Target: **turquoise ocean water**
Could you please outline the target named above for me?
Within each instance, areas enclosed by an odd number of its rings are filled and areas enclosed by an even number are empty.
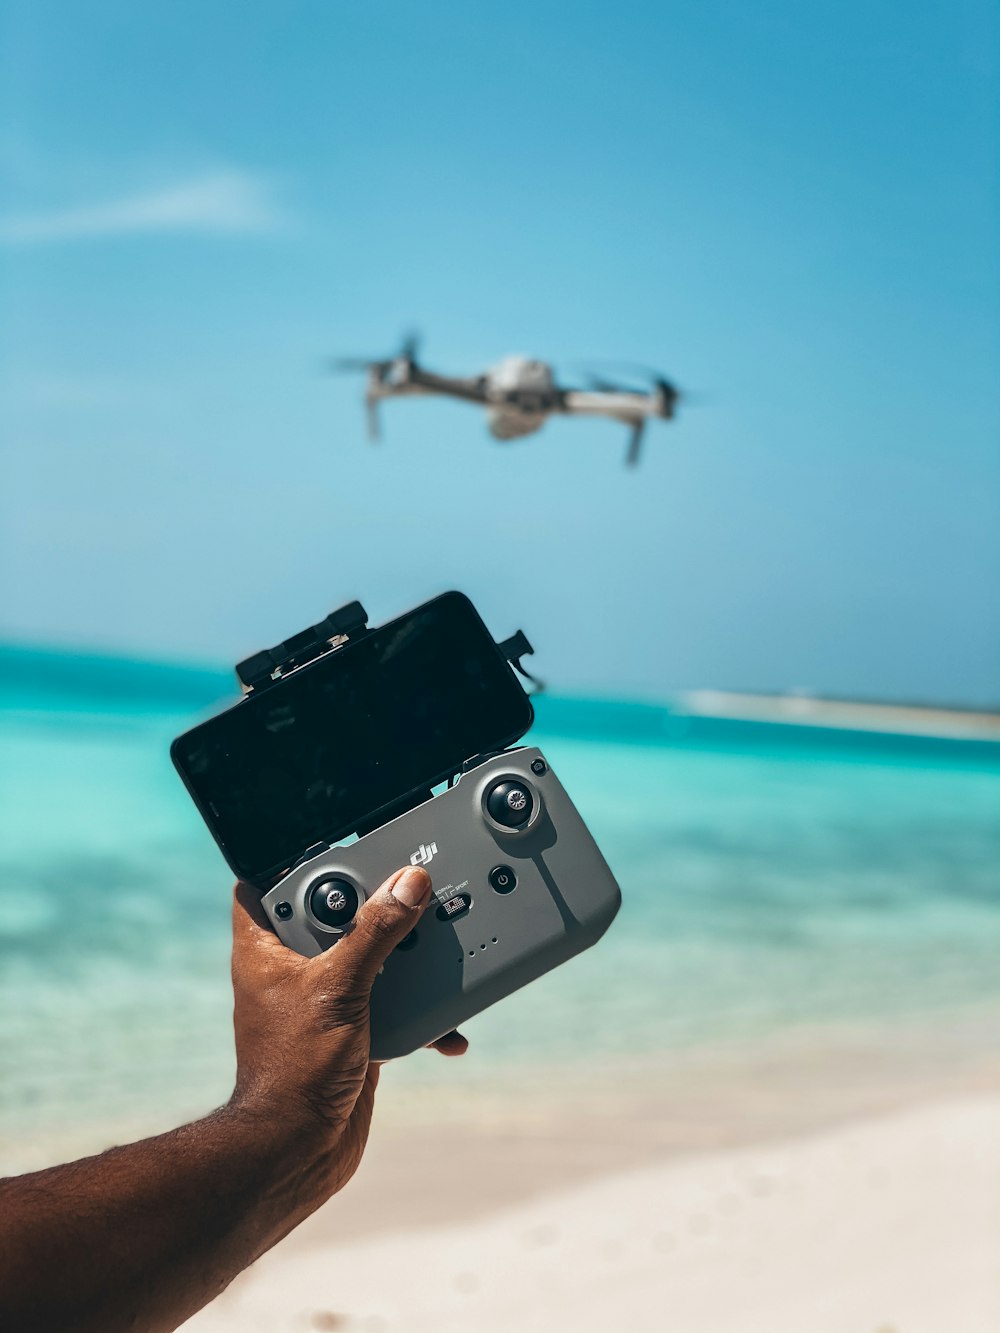
[[[660,708],[542,698],[532,739],[543,745],[623,884],[624,911],[601,946],[469,1024],[469,1033],[492,1063],[556,1067],[628,1051],[640,1060],[719,1041],[749,1041],[805,1026],[934,1022],[1000,1011],[1000,747],[686,720]],[[230,874],[171,768],[166,747],[177,732],[234,695],[228,673],[0,648],[0,1130],[6,1136],[97,1123],[125,1126],[202,1111],[226,1098],[233,1077],[228,976]]]

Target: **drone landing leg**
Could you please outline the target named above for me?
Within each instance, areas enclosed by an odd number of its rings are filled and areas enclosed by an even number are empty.
[[[639,460],[645,426],[645,422],[641,420],[635,423],[630,434],[628,448],[625,461],[627,466],[635,466]]]
[[[368,397],[366,400],[367,429],[369,441],[374,443],[379,441],[380,437],[379,419],[377,403],[374,398]]]

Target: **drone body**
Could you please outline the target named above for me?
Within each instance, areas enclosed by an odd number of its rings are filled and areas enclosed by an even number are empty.
[[[620,387],[590,376],[590,387],[581,389],[558,386],[550,364],[519,356],[508,356],[489,369],[473,377],[451,377],[430,372],[418,364],[414,339],[408,339],[397,356],[384,360],[340,360],[333,363],[334,370],[364,370],[368,377],[365,395],[370,439],[378,439],[378,404],[386,398],[420,394],[446,395],[484,407],[490,432],[498,440],[507,441],[537,432],[553,414],[603,416],[620,422],[631,428],[626,463],[637,464],[645,426],[649,418],[672,419],[679,396],[677,389],[654,372],[641,372],[652,380],[649,390]]]

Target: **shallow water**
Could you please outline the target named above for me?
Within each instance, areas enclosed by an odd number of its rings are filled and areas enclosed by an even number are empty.
[[[541,709],[534,733],[590,825],[624,889],[623,912],[600,946],[470,1023],[467,1030],[494,1067],[537,1064],[552,1069],[627,1051],[641,1058],[718,1041],[762,1039],[800,1026],[935,1021],[995,1009],[1000,1001],[1000,760],[995,747],[904,743],[728,724],[672,730],[641,710],[555,701]],[[4,1136],[100,1121],[110,1125],[190,1114],[224,1100],[232,1078],[228,953],[230,874],[169,764],[168,742],[229,690],[223,674],[23,654],[0,658],[10,668],[0,699],[0,991],[0,1131]],[[426,1077],[427,1066],[414,1061],[412,1079]]]

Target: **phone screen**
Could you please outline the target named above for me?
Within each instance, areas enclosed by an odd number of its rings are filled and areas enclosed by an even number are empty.
[[[180,736],[171,747],[173,761],[234,872],[252,882],[260,882],[286,868],[317,842],[332,842],[352,832],[378,810],[446,778],[471,756],[510,745],[527,731],[534,717],[530,701],[469,599],[449,592],[309,665]]]

